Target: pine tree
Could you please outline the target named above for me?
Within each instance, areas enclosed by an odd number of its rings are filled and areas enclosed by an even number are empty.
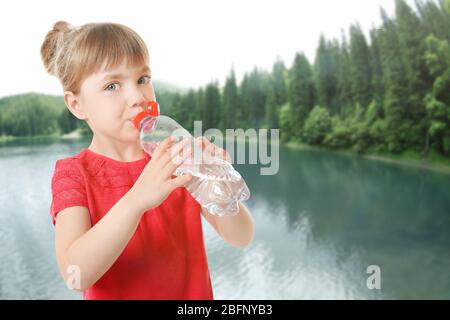
[[[425,34],[432,34],[440,39],[444,39],[450,42],[450,12],[445,9],[442,2],[440,6],[433,1],[427,1],[425,2],[417,0],[416,3],[417,8],[422,24],[422,28]]]
[[[292,110],[289,104],[286,104],[281,107],[279,115],[280,137],[281,141],[284,143],[288,142],[294,137],[293,128],[293,122],[292,120],[294,117]]]
[[[407,146],[412,147],[424,144],[426,133],[426,125],[424,120],[426,112],[423,102],[424,97],[430,89],[431,81],[424,61],[425,45],[424,41],[425,37],[424,30],[418,17],[404,0],[396,0],[396,16],[399,44],[405,67],[405,74],[407,81],[407,96],[403,103],[406,110],[406,118],[403,124],[408,124],[408,128],[404,127],[405,133],[407,136]]]
[[[371,43],[370,50],[370,63],[372,74],[371,85],[373,92],[373,98],[375,103],[375,107],[377,111],[377,115],[384,118],[382,107],[384,95],[383,71],[380,50],[380,32],[378,28],[373,28],[370,32]]]
[[[184,124],[183,126],[188,130],[193,130],[193,126],[195,119],[195,111],[197,107],[196,104],[196,96],[195,91],[191,89],[187,93],[182,96],[181,106],[183,109],[183,118]]]
[[[426,96],[425,100],[427,112],[427,125],[428,129],[425,150],[426,154],[429,149],[431,139],[431,145],[444,154],[450,155],[450,64],[450,48],[449,43],[445,40],[440,40],[431,34],[426,41],[427,48],[425,58],[430,72],[434,79],[432,91]]]
[[[260,126],[264,119],[264,114],[266,103],[267,93],[270,79],[270,75],[260,71],[256,68],[248,75],[245,75],[241,86],[241,100],[243,108],[242,109],[245,116],[243,117],[246,122],[246,127],[257,128]]]
[[[337,102],[340,116],[345,116],[350,113],[353,106],[353,103],[351,87],[351,62],[350,57],[349,48],[345,34],[343,32],[342,37],[342,43],[338,47],[338,54],[336,59],[337,63],[337,75],[336,73],[337,81]]]
[[[236,126],[236,120],[239,118],[238,111],[240,111],[240,107],[238,91],[238,87],[236,83],[236,79],[234,70],[231,70],[230,74],[226,80],[223,92],[222,110],[221,119],[221,128],[223,129],[232,128]]]
[[[265,123],[268,128],[278,128],[278,114],[276,90],[273,86],[270,86],[266,102],[265,115]]]
[[[426,92],[430,90],[429,82],[429,75],[426,67],[424,58],[425,50],[425,35],[424,30],[419,19],[413,11],[404,0],[396,0],[396,14],[398,29],[399,40],[402,54],[403,54],[408,81],[408,86],[410,97],[410,103],[409,112],[414,120],[420,120],[424,115],[425,111],[422,106],[422,102]]]
[[[405,105],[409,99],[408,80],[406,76],[406,69],[404,63],[395,22],[387,16],[383,9],[382,11],[383,27],[380,33],[380,53],[383,70],[384,83],[386,88],[384,101],[383,105],[387,128],[386,139],[388,149],[392,152],[397,152],[404,149],[408,140],[409,129],[411,124],[407,116]]]
[[[444,0],[444,6],[448,13],[450,13],[450,0]]]
[[[296,125],[292,128],[292,132],[297,139],[300,139],[304,123],[309,113],[313,108],[315,104],[315,90],[312,69],[305,55],[302,53],[300,54],[296,54],[293,65],[289,71],[288,100],[294,117],[292,122]]]
[[[245,73],[239,89],[240,93],[240,110],[241,118],[236,122],[240,125],[238,126],[246,129],[250,127],[251,108],[253,101],[252,102],[251,85],[249,75]]]
[[[77,128],[77,125],[78,119],[74,117],[74,115],[66,108],[64,108],[60,114],[58,118],[58,124],[61,132],[63,133],[67,133],[71,132]]]
[[[204,122],[205,114],[204,110],[205,110],[204,88],[199,88],[196,93],[196,98],[195,96],[196,104],[195,102],[196,107],[195,112],[194,121],[200,121]]]
[[[276,106],[281,106],[287,102],[287,89],[285,75],[287,71],[285,65],[279,58],[274,64],[272,70],[272,75],[271,73],[273,84],[274,92],[276,100]]]
[[[350,28],[350,46],[351,68],[351,82],[353,101],[359,104],[364,111],[366,109],[372,99],[371,74],[369,49],[364,35],[359,25],[352,25]]]
[[[205,130],[211,128],[217,128],[219,124],[219,120],[221,105],[221,98],[219,89],[218,84],[215,82],[207,85],[205,89],[204,98],[204,108],[203,112],[204,116],[204,120],[203,127]]]
[[[330,47],[330,43],[327,43],[323,35],[322,35],[319,42],[319,46],[317,50],[315,63],[314,64],[314,68],[316,79],[316,84],[318,101],[320,105],[328,109],[332,114],[335,113],[337,99],[337,88],[336,67]]]

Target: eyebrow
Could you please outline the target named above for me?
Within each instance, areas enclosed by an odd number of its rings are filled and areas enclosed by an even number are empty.
[[[119,73],[110,73],[112,74],[107,74],[98,82],[102,83],[108,80],[113,79],[122,79],[126,77],[123,74]],[[139,74],[147,72],[147,73],[151,73],[150,67],[146,66],[139,71],[138,72]]]

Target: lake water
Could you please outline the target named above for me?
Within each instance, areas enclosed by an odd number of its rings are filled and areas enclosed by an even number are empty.
[[[236,165],[237,169],[245,178],[253,195],[247,203],[255,222],[255,238],[251,245],[243,250],[234,248],[224,243],[204,220],[205,240],[215,299],[450,299],[450,175],[409,167],[363,159],[359,157],[338,155],[330,152],[281,148],[279,172],[273,176],[260,176],[260,165]],[[49,214],[51,197],[50,182],[55,160],[75,154],[88,145],[88,141],[35,141],[31,143],[15,143],[0,147],[0,299],[81,299],[81,294],[67,289],[58,271],[54,251],[54,230]],[[380,289],[369,289],[367,268],[374,265],[380,268]]]

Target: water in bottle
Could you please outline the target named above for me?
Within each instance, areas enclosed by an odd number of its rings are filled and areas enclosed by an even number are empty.
[[[176,170],[174,174],[178,176],[187,173],[191,173],[193,178],[185,187],[199,203],[211,213],[219,216],[228,215],[235,215],[239,211],[238,202],[248,200],[250,196],[250,192],[242,176],[233,167],[229,162],[212,155],[207,152],[199,150],[191,134],[180,125],[176,121],[169,117],[159,114],[159,104],[155,101],[151,101],[148,105],[147,110],[138,114],[134,120],[134,124],[140,131],[140,138],[142,147],[148,154],[152,155],[159,143],[166,138],[172,135],[179,139],[184,138],[189,140],[194,147],[194,152],[193,156],[187,158]]]

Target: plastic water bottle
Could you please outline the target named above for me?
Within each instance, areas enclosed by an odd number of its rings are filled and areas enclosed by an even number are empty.
[[[206,208],[211,213],[219,216],[230,215],[234,215],[239,212],[238,201],[243,201],[248,200],[250,196],[250,192],[243,178],[233,167],[229,162],[199,150],[191,134],[174,120],[159,113],[159,105],[155,100],[148,103],[147,110],[138,114],[134,120],[134,125],[140,132],[141,147],[151,156],[160,142],[172,135],[178,138],[188,138],[194,147],[194,157],[187,158],[176,170],[174,174],[177,176],[187,173],[191,173],[193,178],[186,187],[187,189],[202,207]]]

